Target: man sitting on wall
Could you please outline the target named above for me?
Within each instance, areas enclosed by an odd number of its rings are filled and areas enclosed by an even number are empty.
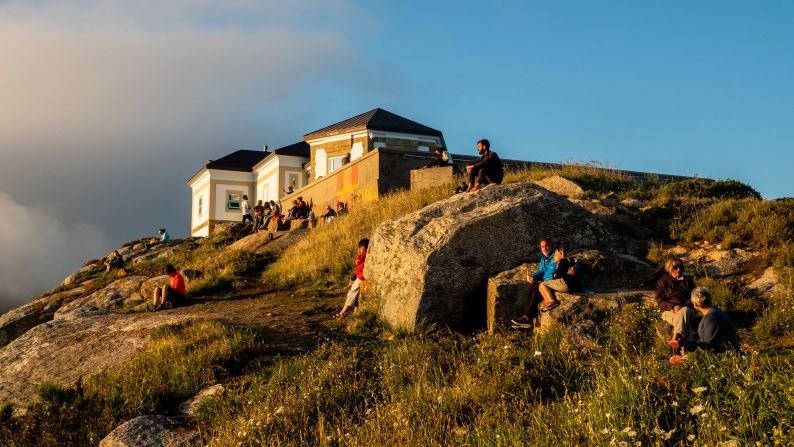
[[[471,192],[489,184],[501,184],[504,174],[503,166],[501,161],[496,153],[490,150],[490,142],[486,139],[482,139],[477,142],[477,150],[480,157],[474,162],[467,165],[469,184],[467,192]]]

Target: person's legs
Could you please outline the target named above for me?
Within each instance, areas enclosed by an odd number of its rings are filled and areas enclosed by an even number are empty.
[[[545,282],[541,282],[539,286],[539,291],[542,297],[543,297],[544,305],[549,305],[557,301],[556,296],[553,290],[548,287]]]
[[[157,306],[161,301],[162,293],[162,291],[160,287],[155,287],[153,295],[153,306]]]
[[[360,279],[356,278],[356,279],[352,284],[347,296],[346,300],[342,309],[336,316],[342,317],[346,316],[357,304],[360,292],[360,287],[361,283]]]
[[[468,180],[468,187],[467,191],[471,191],[474,190],[474,187],[477,179],[480,173],[481,169],[477,167],[473,167],[469,173]]]
[[[677,312],[669,311],[662,312],[662,319],[673,326],[673,340],[679,337],[685,342],[690,342],[695,341],[696,328],[694,327],[697,317],[697,313],[692,309],[688,307],[682,307]]]

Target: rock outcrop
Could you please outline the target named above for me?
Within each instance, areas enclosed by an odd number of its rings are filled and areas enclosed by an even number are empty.
[[[655,269],[646,262],[627,254],[608,252],[596,250],[587,250],[571,254],[575,258],[582,263],[582,274],[588,288],[599,292],[603,291],[621,289],[631,289],[643,286],[652,286],[655,273]]]
[[[117,280],[105,287],[87,296],[74,300],[63,306],[55,313],[55,319],[71,319],[99,314],[106,314],[126,308],[134,307],[144,302],[144,297],[141,293],[141,286],[150,280],[146,276],[129,276]]]
[[[571,251],[594,248],[622,252],[626,243],[610,229],[608,225],[585,210],[534,184],[511,184],[487,187],[475,192],[457,195],[396,219],[385,222],[377,227],[372,236],[364,277],[373,282],[380,299],[379,313],[391,325],[412,329],[419,325],[440,324],[463,330],[484,326],[486,285],[488,278],[517,266],[534,256],[539,239],[547,238],[565,245]]]
[[[540,314],[540,331],[546,331],[557,325],[564,325],[571,328],[575,334],[592,337],[594,333],[590,332],[606,319],[608,315],[628,303],[638,303],[648,307],[655,307],[655,293],[651,290],[636,290],[605,293],[600,293],[590,296],[583,296],[564,293],[556,293],[557,297],[561,304],[554,310]]]
[[[688,266],[694,267],[696,272],[701,272],[708,276],[719,277],[723,277],[733,275],[741,272],[746,264],[756,256],[754,253],[739,248],[729,249],[722,249],[722,247],[689,249],[685,247],[677,246],[666,250],[667,255],[680,257]]]
[[[579,184],[574,181],[565,178],[558,175],[554,175],[545,178],[534,183],[550,191],[562,196],[568,197],[573,199],[577,199],[584,195],[585,191]]]
[[[64,302],[75,297],[79,296],[84,292],[83,288],[80,287],[69,290],[56,293],[39,298],[32,302],[11,310],[0,316],[0,346],[4,345],[17,338],[32,328],[42,323],[52,320],[56,312]]]
[[[197,429],[190,427],[183,417],[178,417],[158,415],[147,415],[138,417],[126,422],[109,433],[100,443],[100,447],[190,447],[201,445],[201,436]]]
[[[193,416],[198,410],[201,404],[214,397],[222,394],[225,390],[224,386],[220,384],[217,384],[202,390],[193,397],[179,405],[179,412],[188,416]]]

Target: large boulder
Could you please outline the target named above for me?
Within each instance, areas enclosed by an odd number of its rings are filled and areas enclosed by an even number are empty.
[[[379,297],[379,314],[392,325],[410,329],[427,324],[440,324],[463,330],[485,326],[487,279],[499,273],[513,268],[535,256],[539,239],[548,238],[564,245],[572,251],[594,248],[620,252],[626,244],[603,221],[563,198],[536,185],[526,183],[486,187],[473,193],[459,194],[378,226],[372,236],[364,277],[373,282]]]
[[[141,293],[141,287],[150,278],[143,276],[129,276],[117,280],[105,287],[87,296],[71,301],[60,308],[55,314],[55,319],[70,319],[99,314],[106,314],[138,305],[145,301],[144,297]]]
[[[99,442],[100,447],[189,447],[202,445],[201,435],[197,429],[190,426],[184,417],[157,415],[138,416],[126,422],[115,429]]]

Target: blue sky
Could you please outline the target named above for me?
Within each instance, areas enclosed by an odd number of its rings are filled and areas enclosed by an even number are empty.
[[[786,172],[794,165],[794,56],[794,2],[569,2],[369,2],[359,5],[380,24],[356,36],[355,44],[369,63],[395,71],[404,95],[378,98],[357,94],[323,115],[325,123],[370,107],[373,101],[443,130],[450,149],[473,151],[475,140],[486,135],[504,157],[548,161],[601,161],[619,168],[742,180],[756,187],[765,197],[793,196],[794,186]]]
[[[166,226],[174,237],[189,234],[190,193],[184,182],[203,164],[238,149],[273,148],[297,142],[306,133],[379,106],[443,131],[451,152],[474,154],[476,140],[487,137],[501,157],[539,161],[601,162],[616,168],[742,180],[769,198],[794,196],[788,171],[794,166],[794,3],[763,1],[638,2],[634,1],[452,2],[325,0],[190,0],[0,0],[0,210],[0,304],[30,300],[32,294],[51,287],[87,259],[102,256],[123,242],[149,235]]]

